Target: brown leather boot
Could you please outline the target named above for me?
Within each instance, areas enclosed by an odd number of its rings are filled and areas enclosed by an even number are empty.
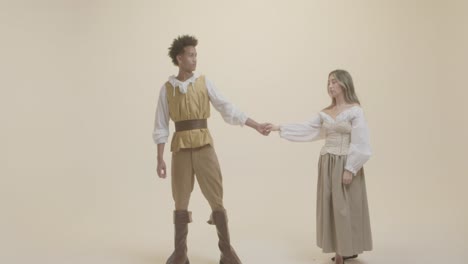
[[[187,245],[188,223],[192,222],[191,216],[191,212],[184,210],[175,210],[174,213],[175,237],[175,247],[174,251],[165,264],[190,264],[187,255]]]
[[[242,263],[231,245],[228,227],[228,222],[227,215],[225,210],[221,211],[213,211],[210,219],[208,223],[216,225],[217,233],[218,233],[219,241],[218,245],[221,252],[220,264],[242,264]]]

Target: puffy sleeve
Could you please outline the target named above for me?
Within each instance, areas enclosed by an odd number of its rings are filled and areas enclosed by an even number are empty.
[[[280,125],[280,131],[279,133],[280,137],[289,140],[289,141],[300,142],[314,141],[322,139],[325,137],[325,132],[322,128],[322,119],[318,113],[311,118],[311,119],[301,123],[295,123]]]
[[[169,113],[168,104],[166,96],[166,89],[164,85],[161,89],[158,102],[156,109],[154,125],[153,133],[152,134],[154,143],[156,144],[167,143],[169,135]]]
[[[224,121],[232,125],[238,125],[242,126],[247,122],[248,117],[233,104],[224,97],[217,89],[213,83],[209,80],[205,78],[209,97],[211,102],[214,107],[223,117]]]
[[[345,169],[349,171],[355,175],[369,159],[372,153],[370,145],[369,132],[366,120],[365,121],[364,113],[360,107],[356,114],[352,118],[351,123],[352,127],[350,147],[348,152],[346,166],[345,164]]]

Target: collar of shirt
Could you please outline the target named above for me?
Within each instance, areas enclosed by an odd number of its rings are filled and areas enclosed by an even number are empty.
[[[194,73],[194,75],[188,79],[184,81],[183,82],[177,79],[175,75],[173,75],[169,77],[169,81],[173,87],[174,89],[174,96],[175,94],[175,88],[178,87],[179,87],[179,89],[182,94],[186,94],[188,89],[188,86],[191,84],[195,83],[196,79],[201,75],[197,73]]]

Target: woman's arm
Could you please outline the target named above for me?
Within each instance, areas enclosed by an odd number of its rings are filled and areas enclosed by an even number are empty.
[[[299,123],[295,123],[280,125],[273,125],[267,126],[267,130],[274,131],[278,131],[281,137],[290,141],[299,142],[303,142],[314,141],[318,140],[323,139],[325,134],[322,128],[322,121],[320,115],[316,114],[310,119],[304,122]]]

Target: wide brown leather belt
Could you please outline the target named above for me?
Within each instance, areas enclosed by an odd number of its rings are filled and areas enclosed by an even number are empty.
[[[199,129],[207,128],[207,119],[197,119],[193,120],[187,120],[175,122],[175,126],[176,132],[184,131],[188,130]]]

